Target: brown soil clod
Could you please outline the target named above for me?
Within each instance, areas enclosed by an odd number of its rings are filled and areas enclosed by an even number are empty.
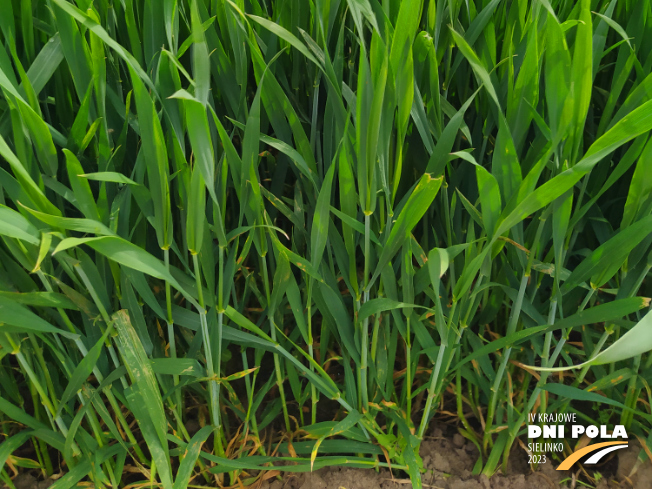
[[[630,443],[631,447],[616,454],[618,471],[612,475],[598,474],[601,470],[605,473],[606,464],[584,469],[597,481],[592,485],[586,485],[573,478],[571,473],[555,470],[558,464],[550,459],[533,473],[528,464],[525,452],[518,450],[512,452],[506,474],[498,473],[489,478],[484,475],[474,476],[472,470],[477,458],[477,449],[473,444],[469,444],[460,435],[444,436],[441,430],[435,429],[431,436],[426,437],[421,447],[421,455],[425,470],[422,476],[423,487],[439,489],[563,489],[580,488],[610,489],[621,488],[652,489],[652,466],[649,461],[642,464],[632,477],[628,477],[636,463],[640,448],[637,442]],[[412,485],[409,479],[392,477],[386,468],[376,472],[372,470],[340,467],[332,467],[305,474],[292,474],[281,481],[265,482],[260,489],[404,489]]]

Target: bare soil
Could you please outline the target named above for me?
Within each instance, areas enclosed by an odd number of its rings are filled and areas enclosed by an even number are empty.
[[[602,489],[619,488],[652,489],[652,466],[648,460],[636,467],[636,471],[632,474],[640,449],[638,442],[630,441],[630,448],[617,451],[610,458],[591,468],[578,466],[575,471],[556,471],[559,462],[547,458],[547,463],[540,465],[535,472],[529,467],[527,453],[517,445],[513,448],[506,473],[497,474],[490,478],[472,475],[473,467],[478,457],[477,448],[458,434],[446,438],[436,427],[431,436],[422,443],[421,454],[426,472],[422,476],[423,486],[427,488],[448,489],[576,489],[591,488]],[[312,473],[285,473],[280,480],[271,480],[263,483],[260,489],[408,489],[411,484],[404,474],[391,473],[385,469],[378,471],[340,467],[332,467],[318,470]]]
[[[637,458],[641,449],[638,441],[630,441],[630,447],[616,452],[598,465],[582,467],[578,465],[574,471],[556,471],[559,462],[547,457],[547,463],[540,465],[535,472],[529,465],[526,452],[516,444],[512,451],[506,473],[499,473],[490,478],[472,475],[473,467],[479,457],[476,447],[458,434],[443,434],[441,429],[435,428],[422,444],[420,452],[426,471],[422,476],[423,488],[450,489],[582,489],[586,488],[605,489],[652,489],[652,465],[649,460],[637,465]],[[408,489],[412,484],[405,474],[385,469],[379,471],[341,467],[332,467],[318,470],[312,473],[283,473],[280,480],[271,479],[253,487],[257,489]],[[55,480],[38,480],[38,471],[31,470],[20,474],[12,480],[17,489],[47,489]]]

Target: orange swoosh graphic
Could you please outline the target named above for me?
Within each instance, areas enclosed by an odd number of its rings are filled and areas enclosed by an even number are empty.
[[[562,462],[556,470],[567,470],[571,468],[573,464],[585,455],[592,452],[604,447],[609,446],[620,444],[627,445],[627,442],[614,441],[612,442],[606,442],[590,445],[577,451],[572,454]]]

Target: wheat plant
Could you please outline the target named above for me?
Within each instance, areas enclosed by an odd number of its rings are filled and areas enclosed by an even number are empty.
[[[567,410],[592,421],[581,401],[597,402],[604,424],[621,424],[651,448],[652,315],[648,314],[652,260],[652,3],[648,0],[346,0],[0,0],[0,362],[1,478],[8,486],[19,470],[39,468],[44,477],[59,473],[53,489],[72,488],[85,481],[97,487],[184,487],[246,485],[287,472],[339,465],[403,471],[421,487],[419,446],[437,412],[454,412],[460,433],[479,448],[475,474],[495,474],[525,433],[528,413]],[[28,445],[30,457],[15,454]]]

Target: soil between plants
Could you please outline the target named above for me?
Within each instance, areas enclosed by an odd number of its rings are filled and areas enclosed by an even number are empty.
[[[652,464],[648,461],[640,465],[630,478],[640,450],[638,442],[630,440],[630,447],[619,451],[592,468],[585,467],[586,473],[578,466],[574,471],[556,471],[559,462],[547,458],[547,462],[534,471],[529,467],[527,453],[516,443],[512,450],[506,474],[499,473],[490,478],[472,475],[472,470],[478,455],[476,447],[460,435],[442,436],[442,429],[435,428],[422,444],[420,452],[426,471],[422,476],[423,488],[452,489],[581,489],[590,487],[598,489],[619,488],[652,489]],[[379,471],[341,467],[329,467],[310,473],[284,473],[281,480],[271,480],[263,483],[259,489],[408,489],[412,483],[401,474],[392,473],[385,469]],[[595,472],[601,473],[598,483],[590,484],[586,474],[595,479]]]
[[[506,474],[499,473],[490,478],[472,475],[472,470],[478,455],[476,447],[459,434],[443,435],[442,430],[436,427],[422,444],[420,452],[426,471],[422,476],[423,488],[450,489],[582,489],[586,488],[605,489],[627,488],[640,489],[652,489],[652,464],[647,460],[630,476],[636,464],[640,446],[637,441],[630,441],[630,447],[616,452],[599,464],[583,472],[579,466],[573,471],[555,471],[559,462],[547,458],[547,463],[540,465],[537,471],[531,471],[526,452],[517,444],[513,447]],[[413,485],[403,474],[383,469],[377,472],[373,470],[342,467],[329,467],[310,473],[282,473],[281,480],[271,480],[249,486],[255,489],[408,489]],[[36,471],[26,471],[12,479],[16,489],[48,489],[55,481],[51,479],[38,481]],[[595,479],[596,472],[601,474],[600,480],[596,482],[587,479],[587,475]],[[7,488],[3,484],[0,489]]]

